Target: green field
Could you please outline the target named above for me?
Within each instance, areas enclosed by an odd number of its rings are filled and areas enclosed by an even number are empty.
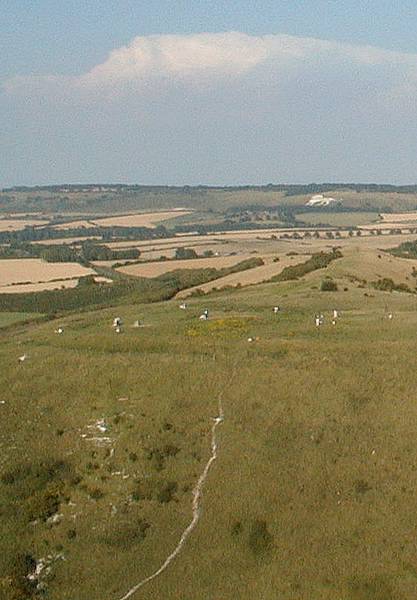
[[[45,597],[55,600],[119,600],[133,586],[156,571],[174,549],[191,519],[192,491],[210,456],[211,430],[221,396],[225,419],[217,428],[218,455],[209,472],[203,494],[200,520],[169,567],[131,597],[161,600],[251,599],[274,600],[411,600],[417,597],[417,568],[415,562],[415,512],[417,408],[415,401],[415,369],[417,306],[415,295],[364,290],[360,284],[345,278],[337,260],[329,268],[338,273],[339,292],[319,292],[323,271],[315,271],[299,281],[264,285],[190,300],[184,312],[175,301],[145,305],[133,305],[68,316],[59,321],[21,326],[0,332],[1,430],[0,507],[2,531],[0,538],[0,599],[23,600]],[[126,326],[118,336],[111,327],[114,316],[121,316]],[[25,578],[43,558],[45,567],[37,580]],[[335,306],[342,312],[336,327],[330,324],[330,313]],[[314,325],[314,313],[321,311],[326,321],[318,330]],[[206,306],[211,312],[207,323],[197,318]],[[277,316],[271,312],[275,303],[283,308]],[[59,324],[65,328],[62,336],[53,332]],[[41,595],[34,593],[38,583],[45,587]],[[25,352],[27,359],[21,364],[16,358]],[[145,326],[131,327],[136,318]]]
[[[297,220],[309,225],[325,224],[333,226],[344,227],[354,227],[360,225],[368,224],[378,220],[378,213],[372,212],[333,212],[319,211],[315,212],[302,213],[297,213]]]

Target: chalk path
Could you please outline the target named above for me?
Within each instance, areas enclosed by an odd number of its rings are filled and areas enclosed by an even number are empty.
[[[218,394],[218,416],[214,417],[211,432],[211,454],[192,492],[192,520],[183,532],[176,547],[156,571],[133,586],[127,593],[117,600],[126,600],[135,594],[141,588],[164,572],[181,551],[187,539],[196,526],[199,520],[201,512],[201,503],[203,488],[209,472],[212,465],[217,458],[217,445],[216,428],[224,421],[224,413],[222,400],[224,389]],[[234,372],[229,379],[229,384],[233,378]]]

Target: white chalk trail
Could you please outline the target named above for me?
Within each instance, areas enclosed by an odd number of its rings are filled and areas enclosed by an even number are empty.
[[[143,586],[157,577],[166,570],[170,564],[181,551],[187,539],[196,526],[199,520],[201,512],[201,501],[203,488],[211,467],[217,456],[217,445],[216,430],[219,424],[223,422],[224,418],[223,404],[222,403],[223,391],[221,391],[218,397],[218,416],[214,417],[214,422],[211,429],[211,454],[192,492],[192,520],[182,534],[180,539],[177,545],[173,551],[166,559],[162,565],[153,573],[135,585],[123,596],[118,600],[126,600],[135,594]]]

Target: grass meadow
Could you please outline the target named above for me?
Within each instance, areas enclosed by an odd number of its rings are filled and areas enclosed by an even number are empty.
[[[16,323],[30,321],[38,318],[42,316],[35,313],[4,312],[0,312],[0,328],[5,327],[16,324]]]
[[[347,291],[319,292],[324,273],[317,271],[298,281],[263,285],[190,299],[187,310],[179,310],[177,301],[121,307],[68,316],[59,321],[20,325],[0,331],[1,432],[0,437],[0,599],[9,600],[36,598],[35,585],[24,578],[41,558],[47,565],[36,584],[44,585],[43,597],[53,600],[119,600],[130,587],[155,571],[174,548],[191,518],[191,492],[210,454],[210,431],[221,392],[226,417],[218,430],[218,456],[206,481],[199,524],[168,569],[133,595],[136,599],[173,600],[411,600],[417,598],[417,563],[415,559],[417,415],[416,397],[417,303],[415,295],[364,290],[358,283],[345,279]],[[123,332],[117,336],[110,325],[116,315],[124,320]],[[324,313],[324,326],[315,328],[314,313]],[[335,327],[330,322],[333,307],[342,313]],[[205,323],[197,318],[206,307],[211,317]],[[25,352],[29,358],[21,364],[16,358]],[[65,328],[62,335],[53,333],[58,324]],[[271,310],[275,304],[282,308],[276,316]],[[143,327],[131,326],[139,318]]]
[[[378,213],[374,212],[331,212],[321,211],[315,212],[311,211],[311,212],[297,214],[297,220],[302,222],[308,225],[327,224],[331,226],[344,227],[355,227],[361,225],[369,224],[378,221]]]

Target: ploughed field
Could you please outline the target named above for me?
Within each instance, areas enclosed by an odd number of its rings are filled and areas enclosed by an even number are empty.
[[[62,600],[117,600],[163,564],[191,520],[191,493],[209,458],[212,418],[218,416],[218,398],[221,393],[225,420],[217,427],[218,457],[211,467],[204,490],[200,520],[180,552],[166,570],[131,597],[161,600],[251,599],[274,600],[414,600],[417,596],[417,569],[415,560],[417,417],[415,368],[417,313],[414,295],[366,290],[347,276],[357,263],[350,257],[349,271],[342,268],[344,258],[333,262],[328,269],[346,291],[319,292],[324,273],[317,271],[295,282],[261,285],[189,300],[185,311],[174,301],[149,305],[134,305],[68,316],[59,320],[4,329],[0,336],[1,426],[0,441],[0,599],[35,598],[36,585],[50,598]],[[122,333],[116,334],[111,325],[115,315],[123,319]],[[316,329],[313,314],[323,312],[324,324]],[[330,323],[333,307],[342,313],[335,326]],[[206,307],[209,311],[208,322],[197,318]],[[274,305],[282,307],[278,315],[271,312]],[[53,333],[61,325],[64,334]],[[131,326],[139,319],[143,327]]]

